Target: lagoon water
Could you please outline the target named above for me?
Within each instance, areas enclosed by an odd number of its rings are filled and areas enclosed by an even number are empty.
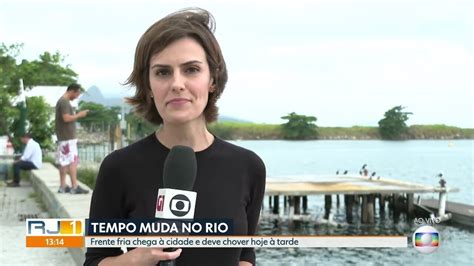
[[[460,192],[448,194],[448,200],[474,205],[474,157],[474,140],[423,140],[401,141],[347,141],[343,140],[331,141],[322,140],[316,141],[233,141],[234,144],[253,150],[263,159],[266,165],[268,177],[287,180],[300,176],[333,174],[338,170],[348,170],[350,174],[356,174],[365,162],[370,172],[376,171],[379,176],[437,186],[437,174],[443,172],[448,186],[460,188]],[[337,209],[333,206],[334,219],[342,224],[337,227],[313,223],[281,221],[278,227],[273,220],[264,220],[260,222],[259,234],[352,235],[405,235],[409,237],[409,248],[335,248],[291,249],[257,249],[257,265],[343,265],[347,264],[368,265],[470,265],[474,259],[474,229],[457,227],[446,225],[434,225],[440,233],[440,247],[434,254],[421,254],[411,246],[411,236],[418,226],[411,221],[404,219],[395,225],[387,216],[383,221],[376,216],[377,224],[368,226],[357,223],[350,225],[344,223],[344,208]],[[316,216],[323,215],[324,201],[323,196],[309,197],[309,212]],[[438,197],[433,194],[421,197]]]

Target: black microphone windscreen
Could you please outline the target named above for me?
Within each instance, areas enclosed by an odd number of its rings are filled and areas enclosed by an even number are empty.
[[[172,148],[169,153],[164,163],[163,178],[163,182],[164,188],[167,188],[183,190],[192,190],[196,178],[197,172],[197,164],[195,154],[192,148],[185,146],[177,145]]]

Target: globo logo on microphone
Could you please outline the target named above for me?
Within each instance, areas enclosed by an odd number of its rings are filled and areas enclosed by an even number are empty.
[[[168,189],[159,189],[157,199],[155,217],[165,219],[193,219],[194,217],[196,199],[197,193],[192,191],[188,191],[166,188]]]
[[[179,194],[174,196],[171,200],[170,205],[170,209],[173,214],[179,217],[185,216],[185,215],[189,213],[190,209],[190,200],[186,196],[182,194]]]

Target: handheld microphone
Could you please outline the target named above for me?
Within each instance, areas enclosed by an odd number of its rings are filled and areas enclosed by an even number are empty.
[[[163,177],[163,188],[158,190],[157,203],[155,213],[155,218],[181,220],[192,220],[194,217],[195,206],[197,193],[192,191],[197,173],[197,164],[194,151],[190,147],[177,145],[172,148],[164,162]],[[175,265],[175,260],[161,261],[159,265],[164,266],[170,266]],[[167,248],[163,251],[172,251],[177,250],[174,248]]]

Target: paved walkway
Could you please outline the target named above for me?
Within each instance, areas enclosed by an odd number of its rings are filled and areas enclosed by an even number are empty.
[[[25,221],[20,221],[21,216],[38,215],[38,218],[48,218],[47,212],[41,210],[39,205],[35,201],[35,193],[30,183],[22,180],[21,187],[15,188],[7,188],[3,180],[0,183],[0,265],[75,265],[74,261],[67,248],[25,248]]]

